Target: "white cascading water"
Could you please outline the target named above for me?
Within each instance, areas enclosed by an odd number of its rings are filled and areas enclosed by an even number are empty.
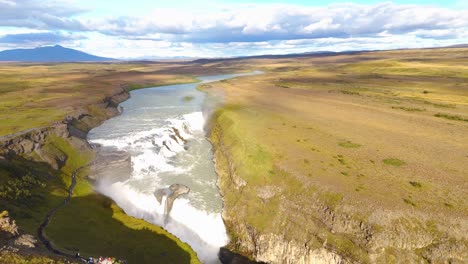
[[[120,105],[125,109],[121,114],[89,132],[88,139],[92,144],[100,145],[100,150],[105,152],[124,151],[129,154],[131,161],[130,175],[116,177],[116,172],[111,169],[102,173],[96,184],[96,190],[111,198],[129,215],[143,219],[151,223],[161,226],[191,246],[196,252],[201,261],[205,263],[219,263],[217,255],[220,248],[230,242],[221,216],[222,208],[222,201],[216,185],[217,178],[214,168],[211,145],[205,137],[204,127],[205,121],[202,111],[205,95],[195,89],[197,84],[186,84],[160,87],[133,91],[130,99]],[[165,196],[160,204],[153,193],[158,190],[177,183],[190,187],[190,192],[176,199],[166,223],[164,212]],[[204,82],[220,80],[234,77],[237,75],[227,75],[223,76],[201,77]]]

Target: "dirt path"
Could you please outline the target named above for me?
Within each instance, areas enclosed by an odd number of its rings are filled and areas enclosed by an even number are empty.
[[[51,243],[46,237],[44,230],[50,222],[51,219],[59,209],[67,204],[70,200],[73,193],[73,190],[76,184],[76,176],[78,172],[84,168],[89,166],[91,164],[87,164],[78,168],[73,171],[72,176],[72,181],[68,189],[68,194],[66,198],[58,205],[50,210],[46,215],[44,220],[39,227],[37,233],[40,240],[46,247],[47,249],[55,254],[61,255],[66,257],[75,258],[76,256],[72,254],[62,251],[53,247]],[[84,259],[83,257],[80,258]]]

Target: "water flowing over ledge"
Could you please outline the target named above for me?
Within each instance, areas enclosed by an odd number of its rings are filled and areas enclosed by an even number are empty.
[[[98,160],[120,155],[114,153],[125,153],[129,158],[120,160],[119,166],[103,166],[99,171],[96,183],[96,190],[111,198],[129,215],[144,219],[151,223],[162,226],[192,247],[204,263],[219,263],[217,256],[220,248],[230,242],[221,216],[222,208],[222,201],[216,185],[217,177],[214,169],[211,145],[205,137],[205,119],[202,107],[205,100],[205,94],[196,90],[198,83],[192,84],[174,85],[133,91],[129,100],[120,105],[124,110],[122,114],[105,122],[105,123],[89,132],[88,139],[93,145],[98,146]],[[173,184],[180,184],[189,188],[190,192],[182,195],[174,201],[172,210],[165,212],[165,204],[171,191],[167,188]],[[204,83],[236,77],[246,74],[199,77]],[[155,194],[165,193],[160,202]],[[119,163],[114,161],[109,163]]]

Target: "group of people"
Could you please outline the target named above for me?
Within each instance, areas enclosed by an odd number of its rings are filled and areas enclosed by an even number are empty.
[[[114,260],[111,258],[110,257],[104,258],[101,256],[99,258],[95,258],[91,257],[87,258],[81,257],[79,252],[76,253],[76,258],[78,258],[87,263],[88,264],[113,264],[115,260]]]
[[[111,264],[115,263],[110,259],[112,258],[105,258],[99,257],[99,259],[95,259],[91,257],[89,258],[87,263],[90,264]]]

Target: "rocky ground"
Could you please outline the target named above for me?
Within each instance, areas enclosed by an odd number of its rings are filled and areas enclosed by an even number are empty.
[[[20,233],[19,229],[15,221],[9,216],[7,211],[3,211],[0,215],[0,263],[52,263],[79,263],[76,261],[54,255],[38,245],[38,241],[32,234]]]

